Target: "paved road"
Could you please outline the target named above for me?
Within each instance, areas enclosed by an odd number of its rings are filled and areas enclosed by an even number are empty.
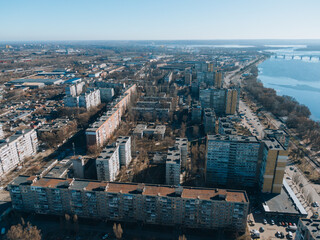
[[[250,108],[246,103],[241,100],[240,99],[239,106],[239,110],[240,114],[243,114],[241,124],[247,128],[248,128],[252,135],[257,137],[259,139],[263,139],[264,135],[264,131],[263,133],[264,128],[263,123],[262,125],[258,117],[254,114]]]

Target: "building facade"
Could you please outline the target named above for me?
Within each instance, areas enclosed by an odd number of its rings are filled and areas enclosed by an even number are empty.
[[[35,155],[37,153],[38,145],[38,140],[36,131],[32,129],[26,129],[21,132],[16,133],[0,143],[0,175],[5,174],[9,171],[13,169],[25,160],[25,158]]]
[[[87,146],[103,146],[106,142],[110,138],[121,122],[121,118],[123,114],[127,108],[132,96],[136,91],[136,86],[135,84],[128,87],[122,95],[112,101],[110,105],[110,109],[107,113],[102,116],[95,122],[89,126],[86,130],[86,138]]]
[[[207,140],[206,178],[206,183],[209,185],[242,187],[253,188],[258,185],[259,173],[258,164],[260,147],[260,143],[256,137],[252,137],[233,135],[208,135]]]
[[[297,228],[295,239],[296,240],[316,240],[320,239],[320,220],[316,219],[308,219],[300,218],[298,223]]]
[[[232,190],[189,187],[175,187],[160,185],[152,185],[132,183],[124,183],[93,181],[69,179],[41,178],[25,176],[20,176],[8,185],[12,202],[13,209],[31,213],[46,214],[50,214],[62,216],[66,213],[71,214],[76,214],[80,217],[128,222],[141,222],[145,224],[153,224],[171,226],[181,226],[187,228],[220,229],[227,229],[233,231],[239,231],[243,232],[245,230],[249,204],[248,198],[245,191],[238,191]]]
[[[111,146],[106,146],[102,151],[96,160],[97,179],[103,181],[115,181],[120,169],[119,148],[119,146],[109,145]]]
[[[176,147],[172,147],[168,149],[168,152],[166,162],[166,184],[169,185],[178,185],[182,182],[180,181],[181,167],[181,153],[180,148]]]
[[[119,148],[119,156],[120,166],[124,166],[127,167],[130,163],[132,159],[131,150],[131,137],[129,136],[119,136],[116,143]]]
[[[205,133],[206,134],[215,134],[216,132],[215,127],[216,129],[216,117],[214,109],[206,108],[208,109],[204,109],[203,120],[204,127]]]

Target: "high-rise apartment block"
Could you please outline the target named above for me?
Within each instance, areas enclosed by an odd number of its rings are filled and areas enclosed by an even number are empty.
[[[206,176],[206,184],[226,187],[230,186],[240,188],[240,187],[249,188],[259,188],[262,192],[269,193],[281,193],[285,167],[287,163],[288,155],[287,151],[283,147],[275,138],[259,140],[255,137],[251,137],[234,135],[208,135],[207,142]]]
[[[171,185],[178,185],[182,182],[180,181],[181,167],[181,149],[175,146],[168,149],[168,152],[166,162],[166,184]]]
[[[234,88],[229,89],[219,88],[210,88],[206,89],[200,89],[200,93],[199,98],[201,103],[201,107],[204,108],[214,108],[216,113],[221,114],[235,114],[237,109],[238,109],[239,99],[239,90]]]
[[[114,221],[133,222],[141,222],[147,224],[153,224],[169,226],[183,226],[189,228],[220,229],[224,229],[234,231],[245,231],[249,205],[249,201],[245,191],[189,187],[179,187],[130,183],[107,182],[70,179],[42,178],[23,176],[19,176],[7,186],[12,200],[12,205],[13,209],[30,213],[47,214],[62,216],[66,213],[71,215],[76,214],[81,217]]]
[[[106,146],[102,151],[96,160],[97,179],[99,180],[108,181],[115,181],[116,177],[118,174],[120,169],[119,152],[119,146],[113,145],[109,145],[111,146]]]
[[[78,96],[66,96],[64,99],[64,105],[67,107],[82,107],[87,109],[88,110],[89,110],[94,107],[97,107],[100,103],[101,105],[100,90],[98,89],[91,90],[93,91],[88,90],[84,93]]]
[[[188,151],[188,142],[187,138],[176,138],[175,146],[179,148],[180,149],[181,157],[181,166],[182,168],[186,168],[187,163]]]
[[[71,96],[73,97],[78,96],[82,93],[83,89],[83,88],[85,84],[84,82],[78,82],[80,83],[76,83],[69,86],[65,88],[65,91],[66,95]]]
[[[132,160],[131,149],[131,137],[127,136],[119,136],[116,143],[119,148],[119,156],[120,166],[124,166],[127,167],[131,161]]]
[[[215,127],[216,129],[216,117],[214,109],[207,108],[205,109],[204,110],[203,119],[204,129],[206,134],[215,134],[216,132]]]
[[[288,153],[286,149],[275,139],[262,140],[263,144],[263,148],[261,168],[260,184],[262,187],[262,192],[279,193],[281,192],[283,179],[286,165],[288,158]]]
[[[25,158],[35,155],[37,153],[38,145],[38,140],[36,131],[32,129],[26,129],[16,133],[0,143],[0,175],[5,174],[14,168],[19,164],[23,162]]]
[[[226,93],[225,114],[226,113],[228,115],[232,114],[231,115],[235,114],[238,108],[239,98],[239,91],[236,89],[228,89]]]
[[[215,73],[214,87],[217,88],[222,88],[223,84],[223,72],[220,70],[216,70]]]
[[[259,173],[258,168],[258,160],[260,147],[260,143],[256,137],[251,137],[232,135],[208,135],[207,142],[206,176],[206,181],[208,185],[243,187],[257,187]]]

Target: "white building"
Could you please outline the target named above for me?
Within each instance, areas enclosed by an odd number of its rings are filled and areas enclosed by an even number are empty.
[[[19,164],[26,158],[36,154],[38,146],[38,141],[36,131],[32,129],[27,129],[21,132],[18,132],[10,137],[4,141],[0,143],[0,175],[5,174],[14,168]]]
[[[176,147],[173,147],[168,149],[168,153],[166,163],[166,184],[169,185],[179,185],[180,183],[181,163],[181,153],[180,149]]]
[[[128,166],[132,159],[131,152],[131,137],[127,136],[120,136],[117,140],[116,144],[119,146],[119,155],[120,165],[123,166]]]
[[[65,91],[66,95],[76,97],[74,96],[78,96],[82,93],[83,89],[83,88],[85,84],[84,82],[78,82],[80,83],[76,83],[65,88]]]
[[[95,89],[90,91],[88,91],[78,96],[66,96],[64,99],[64,105],[67,107],[82,107],[88,109],[86,110],[90,110],[93,107],[97,107],[100,103],[101,105],[100,91],[99,89]]]
[[[116,177],[118,174],[120,169],[119,158],[119,146],[114,146],[113,145],[105,147],[96,160],[96,164],[97,176],[98,180],[107,181],[115,181]]]
[[[0,138],[1,140],[4,136],[3,126],[4,125],[0,124]]]

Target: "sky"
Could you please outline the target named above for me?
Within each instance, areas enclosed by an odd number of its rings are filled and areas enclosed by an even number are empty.
[[[238,39],[320,39],[320,0],[177,0],[0,0],[0,41],[67,40],[182,40],[186,39],[195,40]]]

